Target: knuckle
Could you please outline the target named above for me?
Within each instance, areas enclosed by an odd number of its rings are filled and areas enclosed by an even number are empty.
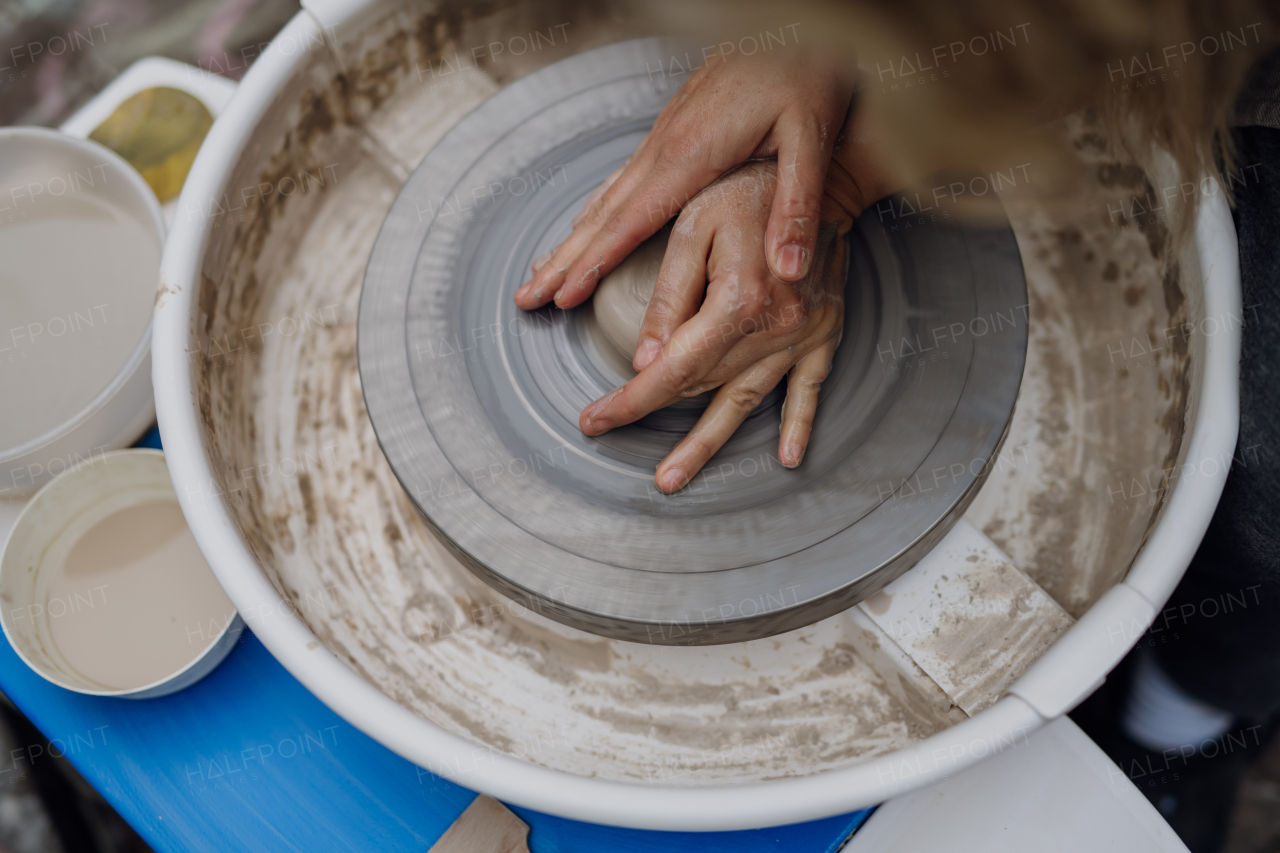
[[[674,236],[686,236],[694,233],[699,212],[707,205],[704,196],[705,190],[682,199],[672,195],[665,200],[666,205],[672,210],[671,216],[674,217]]]
[[[589,249],[595,248],[600,245],[600,237],[611,242],[627,238],[631,229],[631,223],[622,210],[607,217],[600,226],[599,231],[599,238],[593,242]]]
[[[756,387],[739,385],[726,389],[729,404],[739,411],[750,412],[760,405],[763,399],[764,393]]]
[[[697,384],[693,385],[680,392],[680,397],[687,398],[695,397],[703,393],[711,386],[703,382]]]
[[[609,217],[609,212],[606,205],[607,199],[607,195],[597,200],[590,205],[584,218],[583,222],[594,228],[599,228],[607,222]]]
[[[665,290],[655,289],[647,310],[650,312],[650,316],[655,323],[645,322],[645,328],[647,329],[656,324],[661,324],[677,314],[678,308],[672,294]]]
[[[820,207],[821,197],[808,191],[807,187],[799,186],[794,186],[791,191],[780,197],[776,204],[776,212],[789,219],[798,220],[801,224],[808,226]]]
[[[757,319],[764,314],[772,301],[771,297],[765,288],[757,284],[740,286],[737,296],[737,304],[734,310],[735,317],[740,321],[744,321],[748,319]]]
[[[700,373],[695,363],[687,359],[673,359],[665,364],[661,376],[663,386],[677,392],[694,384],[700,377]]]
[[[709,459],[719,449],[707,440],[704,431],[695,431],[688,436],[688,447],[695,459],[702,460]]]
[[[805,394],[809,394],[818,391],[821,385],[825,380],[827,375],[827,370],[825,367],[821,374],[804,374],[794,377],[789,387],[794,390]]]
[[[701,154],[700,148],[701,144],[697,134],[688,126],[682,117],[673,120],[666,128],[658,150],[658,162],[688,163]]]
[[[715,208],[713,194],[706,188],[691,197],[680,198],[673,196],[666,201],[672,216],[676,216],[676,222],[672,236],[687,239],[706,229],[716,217],[713,212]],[[701,215],[707,212],[710,217]]]
[[[800,302],[796,302],[780,308],[777,313],[770,315],[772,330],[784,336],[793,334],[804,327],[808,319],[808,313]]]

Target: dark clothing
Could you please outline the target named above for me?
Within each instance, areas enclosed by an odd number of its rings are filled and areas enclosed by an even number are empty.
[[[1234,459],[1221,500],[1199,550],[1165,610],[1165,626],[1179,635],[1177,641],[1154,647],[1161,666],[1177,684],[1201,700],[1244,717],[1257,718],[1280,711],[1280,287],[1280,75],[1280,52],[1273,51],[1255,70],[1249,89],[1240,101],[1239,118],[1252,125],[1235,129],[1237,173],[1244,179],[1235,185],[1236,203],[1233,215],[1239,243],[1241,283],[1244,306],[1240,379],[1240,432]]]
[[[1239,127],[1261,127],[1280,129],[1280,49],[1273,49],[1251,67],[1249,77],[1243,90],[1235,102],[1233,124]]]

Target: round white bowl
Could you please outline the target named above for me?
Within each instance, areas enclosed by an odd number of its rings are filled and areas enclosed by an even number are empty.
[[[154,422],[155,414],[150,377],[152,323],[150,318],[124,364],[105,387],[96,392],[75,415],[53,428],[12,448],[0,448],[0,499],[23,498],[66,469],[107,451],[131,444]],[[87,191],[100,195],[155,231],[157,247],[164,245],[165,225],[156,196],[135,169],[113,151],[98,143],[44,128],[12,127],[0,129],[0,157],[6,163],[0,174],[19,172],[37,163],[51,175],[102,167],[107,180]],[[8,400],[5,405],[22,405]]]
[[[89,695],[134,699],[156,698],[184,689],[210,673],[234,648],[245,625],[235,614],[186,665],[151,683],[127,689],[108,689],[82,675],[61,656],[50,632],[50,619],[61,617],[45,605],[43,592],[46,587],[41,578],[46,560],[66,552],[91,526],[121,509],[146,503],[177,501],[162,452],[157,450],[135,449],[105,452],[60,474],[43,487],[25,507],[9,536],[0,559],[0,598],[6,603],[0,614],[4,634],[21,659],[39,675],[62,688]]]

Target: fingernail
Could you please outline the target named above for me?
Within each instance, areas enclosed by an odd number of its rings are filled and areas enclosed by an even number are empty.
[[[556,292],[553,298],[553,302],[559,307],[564,307],[561,304],[561,299],[568,285],[564,285]]]
[[[532,263],[532,268],[535,273],[539,271],[553,256],[553,251],[549,251],[539,257]]]
[[[588,418],[587,425],[587,432],[591,435],[597,435],[610,430],[614,428],[614,423],[607,419]]]
[[[785,467],[792,468],[798,467],[803,458],[805,450],[799,446],[798,441],[793,438],[787,442],[784,453],[785,457],[782,462]]]
[[[516,291],[515,296],[516,299],[522,299],[528,294],[534,281],[530,280],[523,285]]]
[[[804,276],[808,272],[809,256],[809,251],[795,244],[787,244],[779,251],[777,260],[778,270],[782,278],[789,280],[796,280]]]
[[[660,479],[660,487],[663,491],[668,493],[676,491],[686,484],[688,476],[684,469],[677,467],[671,467]]]
[[[653,362],[661,350],[661,346],[657,340],[646,337],[641,339],[633,360],[633,367],[638,371],[644,370],[647,366]]]

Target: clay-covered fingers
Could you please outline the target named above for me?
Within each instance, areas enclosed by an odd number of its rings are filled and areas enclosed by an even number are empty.
[[[671,162],[647,169],[648,159],[641,159],[626,168],[594,203],[585,209],[571,234],[516,293],[516,305],[526,310],[533,310],[553,300],[559,308],[573,308],[590,297],[599,281],[681,209],[683,200],[690,198],[714,178],[704,180],[679,171],[679,167]]]
[[[595,436],[621,425],[631,423],[652,412],[685,397],[707,390],[703,385],[704,378],[721,364],[724,357],[743,336],[737,325],[717,310],[704,310],[683,325],[651,364],[625,385],[588,406],[580,416],[580,428],[586,435]]]
[[[629,157],[621,166],[609,175],[593,191],[571,222],[573,229],[577,229],[582,222],[598,204],[606,193],[624,172],[631,161]],[[550,261],[555,257],[556,253],[560,247],[557,246],[534,260],[531,266],[531,273],[535,276]],[[518,296],[523,296],[531,281],[518,291]]]
[[[812,261],[823,180],[838,131],[849,108],[853,87],[830,64],[804,52],[780,52],[706,63],[675,93],[628,164],[581,212],[568,239],[548,258],[540,258],[531,279],[517,292],[516,303],[528,311],[553,301],[561,308],[572,308],[589,298],[599,280],[706,187],[737,166],[752,159],[778,156],[781,167],[777,180],[779,190],[768,229],[767,259],[776,276],[785,281],[799,281]]]
[[[799,466],[807,449],[816,412],[821,385],[827,378],[840,338],[839,334],[829,338],[805,356],[791,368],[784,405],[778,452],[779,461],[786,467],[793,468]]]
[[[759,330],[757,312],[747,307],[749,302],[763,309],[772,304],[770,289],[780,284],[770,272],[764,250],[764,229],[774,186],[776,164],[771,161],[760,161],[738,167],[699,194],[682,210],[672,230],[661,268],[640,330],[632,367],[642,372],[683,325],[698,312],[706,291],[709,305],[718,296],[724,317],[751,334]],[[707,289],[708,276],[718,281]]]
[[[696,195],[720,176],[720,171],[712,167],[672,158],[658,163],[605,220],[592,229],[589,217],[578,230],[584,235],[590,234],[588,241],[576,251],[576,257],[566,265],[561,288],[554,295],[555,304],[562,308],[572,308],[589,298],[601,278],[614,268],[639,245],[655,233],[683,208]]]
[[[702,71],[664,108],[650,133],[612,184],[576,217],[572,234],[517,293],[516,303],[529,310],[553,300],[559,308],[573,308],[591,296],[600,279],[620,263],[626,256],[682,210],[691,199],[731,169],[749,159],[769,133],[775,114],[757,104],[745,109],[742,102],[752,103],[752,96],[734,84],[722,87],[734,95],[724,98],[707,89],[707,79],[736,80],[750,70],[735,67]]]
[[[581,209],[574,217],[571,224],[576,229],[601,200],[608,190],[612,187],[627,168],[632,158],[627,158],[623,165],[610,174],[593,192]]]
[[[679,328],[697,313],[707,290],[707,261],[714,237],[714,228],[710,223],[700,228],[696,226],[697,206],[691,206],[680,217],[671,233],[649,303],[643,319],[632,364],[638,373],[650,365]]]
[[[778,144],[777,165],[777,183],[766,234],[769,264],[773,274],[783,281],[796,282],[808,274],[814,255],[827,171],[839,125],[825,116],[796,112],[784,115],[775,129]]]
[[[575,229],[567,239],[551,252],[543,255],[533,262],[533,276],[515,292],[514,300],[519,308],[530,311],[538,309],[551,301],[563,281],[563,277],[569,258],[576,256],[577,250],[584,246],[589,238]]]
[[[688,482],[730,438],[746,418],[781,380],[793,363],[791,354],[784,350],[763,359],[720,387],[712,401],[695,426],[668,456],[659,464],[654,481],[662,492],[671,493],[685,486]]]
[[[537,258],[532,265],[532,276],[515,294],[516,305],[525,310],[536,310],[551,301],[563,285],[568,268],[579,256],[595,234],[601,223],[607,220],[639,181],[643,179],[652,160],[643,146],[597,187],[572,222],[573,230],[568,237],[551,251]]]
[[[649,178],[658,157],[655,135],[659,132],[660,123],[655,126],[632,155],[600,184],[572,220],[573,229],[568,238],[533,264],[533,276],[515,294],[516,305],[525,310],[534,310],[561,296],[571,272],[571,268],[584,254],[601,229],[631,197],[638,186]],[[661,227],[663,220],[632,244],[609,264],[598,266],[594,280],[581,298],[589,296],[598,280],[620,262],[622,258]],[[573,307],[562,303],[557,299],[558,307]]]

